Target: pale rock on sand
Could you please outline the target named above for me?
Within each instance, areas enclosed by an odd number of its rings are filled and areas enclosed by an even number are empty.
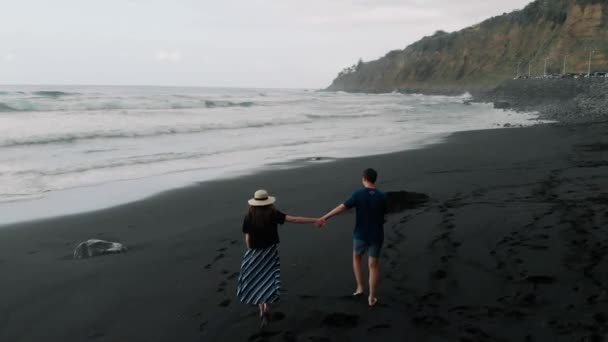
[[[79,244],[76,248],[74,252],[74,259],[79,259],[88,258],[101,255],[107,254],[122,253],[127,251],[126,247],[120,243],[94,239],[90,239]]]

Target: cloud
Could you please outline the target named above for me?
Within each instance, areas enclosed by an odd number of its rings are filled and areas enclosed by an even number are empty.
[[[311,24],[340,24],[351,25],[364,24],[383,25],[397,23],[403,24],[414,21],[432,20],[441,18],[441,13],[434,9],[405,7],[403,6],[383,6],[385,7],[367,8],[362,8],[348,12],[339,13],[332,15],[317,15],[305,19]]]
[[[176,50],[171,51],[165,50],[161,50],[156,53],[155,58],[157,61],[162,62],[177,63],[181,61],[182,57],[182,55],[180,51]]]
[[[15,59],[15,55],[11,53],[8,53],[1,56],[1,57],[3,61],[10,62],[14,60]]]
[[[391,30],[395,24],[410,31],[419,31],[420,24],[437,26],[437,29],[443,29],[445,24],[451,24],[453,29],[460,29],[488,18],[493,15],[497,15],[518,8],[523,8],[530,0],[512,0],[506,4],[496,0],[488,0],[481,2],[474,0],[451,1],[447,0],[336,0],[325,4],[326,1],[316,0],[311,0],[315,6],[308,4],[304,7],[298,8],[300,21],[306,24],[321,25],[333,24],[346,26],[369,25],[385,30]],[[324,7],[323,15],[316,12],[319,7]]]

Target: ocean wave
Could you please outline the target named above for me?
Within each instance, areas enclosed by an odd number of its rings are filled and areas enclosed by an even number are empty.
[[[223,101],[217,101],[205,100],[204,103],[205,103],[205,107],[209,108],[224,107],[251,107],[255,105],[255,103],[250,101],[239,102]]]
[[[24,138],[20,138],[0,140],[0,147],[14,147],[36,145],[61,144],[74,143],[78,141],[102,139],[118,139],[141,138],[147,138],[161,136],[184,134],[194,134],[217,130],[228,130],[269,127],[290,125],[294,125],[310,123],[312,121],[299,119],[275,120],[258,122],[252,121],[244,121],[236,123],[222,124],[210,124],[204,125],[172,128],[166,127],[160,127],[155,130],[138,132],[134,131],[102,131],[40,136],[33,136]]]
[[[127,167],[151,165],[160,163],[190,160],[194,160],[210,156],[247,151],[263,150],[277,146],[274,142],[270,143],[261,145],[240,146],[223,150],[208,152],[172,152],[130,156],[126,158],[120,158],[82,165],[75,165],[68,167],[45,170],[23,170],[13,173],[14,176],[27,176],[44,177],[63,176],[73,174],[77,174],[81,175],[86,172],[122,168]],[[280,146],[286,147],[304,145],[311,143],[308,139],[303,139],[285,143]],[[189,171],[181,169],[175,172]],[[200,169],[204,167],[197,166],[196,169]]]
[[[312,114],[305,114],[305,118],[306,117],[313,120],[326,119],[354,119],[372,117],[377,117],[380,115],[378,114],[353,114],[335,115],[328,114],[330,115]]]
[[[0,112],[12,112],[21,111],[21,110],[10,106],[4,103],[0,102]]]
[[[71,111],[88,111],[111,110],[142,110],[201,109],[206,109],[236,107],[240,107],[249,108],[257,105],[257,103],[250,101],[237,102],[213,100],[193,99],[182,101],[173,101],[170,99],[146,98],[135,101],[131,99],[113,98],[99,98],[87,99],[77,98],[73,101],[67,101],[63,100],[53,101],[58,97],[53,97],[49,95],[43,98],[22,98],[7,100],[0,102],[0,112],[45,112],[56,111],[60,112]]]
[[[41,91],[36,91],[32,93],[33,95],[47,97],[55,98],[64,96],[68,96],[81,95],[78,93],[74,93],[58,91],[47,90],[43,90]]]

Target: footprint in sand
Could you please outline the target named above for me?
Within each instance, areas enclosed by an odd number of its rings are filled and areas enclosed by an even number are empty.
[[[317,298],[317,296],[311,295],[299,295],[298,297],[301,299],[312,299]]]
[[[199,324],[199,332],[204,332],[205,329],[208,323],[208,321],[205,321]]]
[[[526,281],[537,285],[538,284],[552,284],[556,282],[557,281],[555,277],[547,275],[532,275],[534,276],[529,276],[524,280]]]
[[[438,280],[440,280],[446,278],[447,274],[448,273],[444,270],[439,270],[435,272],[434,271],[433,277]]]
[[[432,292],[428,293],[419,297],[420,300],[425,301],[433,301],[442,299],[444,296],[443,294],[436,292]]]
[[[219,307],[226,307],[230,305],[231,301],[230,299],[227,299],[223,301],[218,304]]]
[[[430,315],[418,314],[411,318],[413,323],[420,325],[423,325],[428,327],[435,326],[440,326],[445,327],[450,325],[451,324],[448,320],[443,317],[439,315],[429,314]]]
[[[95,331],[88,335],[89,338],[95,339],[100,338],[102,338],[106,335],[103,332]]]
[[[287,342],[295,342],[297,341],[297,337],[294,333],[290,331],[287,331],[283,333],[282,337],[282,341]]]
[[[330,338],[322,336],[309,336],[307,340],[311,342],[330,342],[331,340]]]
[[[262,331],[260,332],[252,335],[247,339],[250,341],[265,341],[269,338],[273,337],[281,333],[277,331]]]
[[[340,312],[336,312],[328,314],[324,317],[321,323],[322,326],[337,328],[353,328],[358,326],[359,320],[359,316]]]
[[[278,311],[276,312],[271,312],[270,315],[269,320],[272,322],[277,322],[282,320],[286,318],[286,315],[282,312],[278,312]]]
[[[367,331],[370,332],[375,332],[380,330],[389,329],[391,328],[391,325],[386,323],[382,324],[378,324],[368,328]]]

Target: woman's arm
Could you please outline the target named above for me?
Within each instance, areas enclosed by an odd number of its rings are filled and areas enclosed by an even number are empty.
[[[245,242],[248,249],[250,248],[250,236],[247,232],[245,235]]]
[[[285,219],[287,222],[300,224],[313,223],[318,224],[320,223],[320,219],[318,218],[302,217],[286,215]]]

